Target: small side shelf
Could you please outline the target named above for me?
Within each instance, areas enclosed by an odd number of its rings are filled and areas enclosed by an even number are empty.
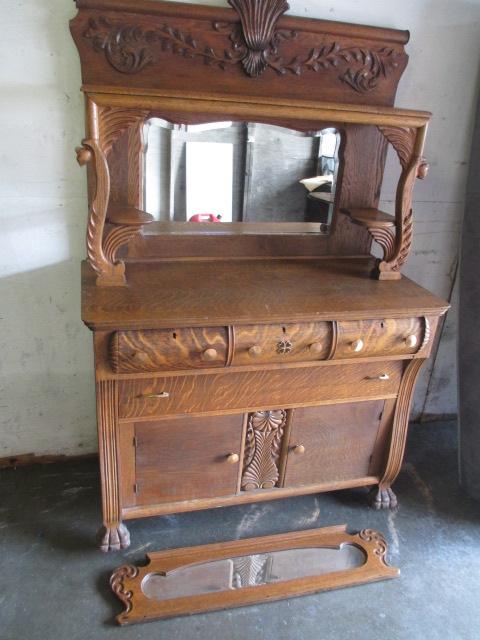
[[[102,243],[102,251],[105,259],[112,265],[121,265],[121,277],[112,280],[108,280],[103,284],[110,285],[118,285],[125,284],[124,271],[124,265],[119,259],[118,252],[121,247],[129,242],[132,237],[139,233],[143,226],[154,221],[153,215],[129,205],[125,205],[116,203],[109,203],[106,214],[106,221],[108,225],[103,236]],[[102,284],[102,280],[97,279],[97,284]]]
[[[393,229],[395,226],[395,220],[394,216],[379,210],[371,208],[354,208],[350,209],[342,209],[342,212],[350,217],[353,222],[362,225],[368,229],[389,228]]]
[[[342,212],[350,218],[353,223],[358,224],[366,228],[371,236],[382,248],[384,253],[383,257],[383,261],[387,263],[394,258],[396,233],[395,232],[395,217],[382,211],[372,208],[353,208],[351,209],[342,209]],[[395,279],[400,278],[400,273],[397,271],[388,272],[388,278],[385,272],[382,277],[388,279]],[[377,265],[372,275],[378,277],[378,260]]]
[[[148,224],[154,221],[154,219],[152,215],[144,211],[131,206],[115,203],[110,203],[107,210],[106,218],[108,223],[124,226],[135,226]]]

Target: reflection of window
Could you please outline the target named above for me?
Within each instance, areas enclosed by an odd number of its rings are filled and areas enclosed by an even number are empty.
[[[205,123],[194,125],[184,125],[186,131],[193,133],[200,132],[230,128],[234,123],[230,121],[224,121],[226,122],[221,122]]]
[[[334,129],[325,129],[320,133],[319,154],[319,170],[320,175],[333,175],[335,172],[337,161],[337,156],[339,140],[339,133]]]
[[[223,221],[240,221],[243,203],[245,139],[246,131],[244,123],[224,122],[189,125],[178,125],[156,118],[150,121],[145,173],[146,177],[145,198],[146,210],[159,220],[168,221],[187,221],[194,215],[207,213],[221,216]]]
[[[186,219],[189,220],[194,216],[201,214],[211,214],[216,217],[220,217],[223,222],[232,222],[233,168],[233,144],[226,142],[198,142],[186,141]]]

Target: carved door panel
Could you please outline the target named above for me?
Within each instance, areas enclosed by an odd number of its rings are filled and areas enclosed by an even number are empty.
[[[275,410],[258,411],[248,415],[245,442],[245,446],[241,484],[241,490],[248,491],[258,489],[270,489],[278,485],[280,474],[280,461],[282,442],[289,412],[280,409]]]
[[[229,415],[217,417],[177,418],[147,422],[136,422],[135,427],[136,505],[188,500],[235,494],[237,488],[242,447],[243,415]]]
[[[365,477],[373,474],[374,454],[377,442],[383,447],[384,430],[381,426],[385,400],[319,406],[295,409],[293,416],[288,447],[284,485],[290,487],[340,481]]]

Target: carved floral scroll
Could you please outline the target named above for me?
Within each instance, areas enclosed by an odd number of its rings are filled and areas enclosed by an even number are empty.
[[[147,29],[138,24],[118,22],[103,16],[91,18],[88,27],[83,34],[97,52],[103,53],[110,66],[120,73],[129,74],[139,73],[147,66],[157,64],[167,56],[172,55],[201,60],[205,64],[223,71],[240,64],[249,77],[258,77],[268,68],[280,75],[290,74],[299,75],[305,72],[335,73],[338,80],[357,92],[364,93],[374,90],[382,79],[386,78],[404,61],[405,53],[388,46],[342,45],[339,41],[321,39],[318,45],[302,50],[287,59],[279,53],[283,41],[296,39],[298,35],[295,30],[277,28],[278,19],[290,7],[285,0],[228,0],[239,16],[239,21],[234,23],[217,21],[211,23],[212,32],[226,34],[228,46],[222,50],[214,48],[191,33],[166,22],[159,28]]]

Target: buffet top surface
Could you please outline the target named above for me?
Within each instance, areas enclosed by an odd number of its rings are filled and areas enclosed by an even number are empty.
[[[126,263],[126,286],[100,287],[95,285],[95,272],[85,260],[82,265],[82,319],[91,329],[104,330],[117,328],[136,329],[188,326],[216,326],[236,324],[377,318],[399,318],[420,315],[441,315],[449,308],[449,304],[405,277],[395,281],[377,281],[368,276],[374,265],[373,258],[288,259],[191,260]]]

